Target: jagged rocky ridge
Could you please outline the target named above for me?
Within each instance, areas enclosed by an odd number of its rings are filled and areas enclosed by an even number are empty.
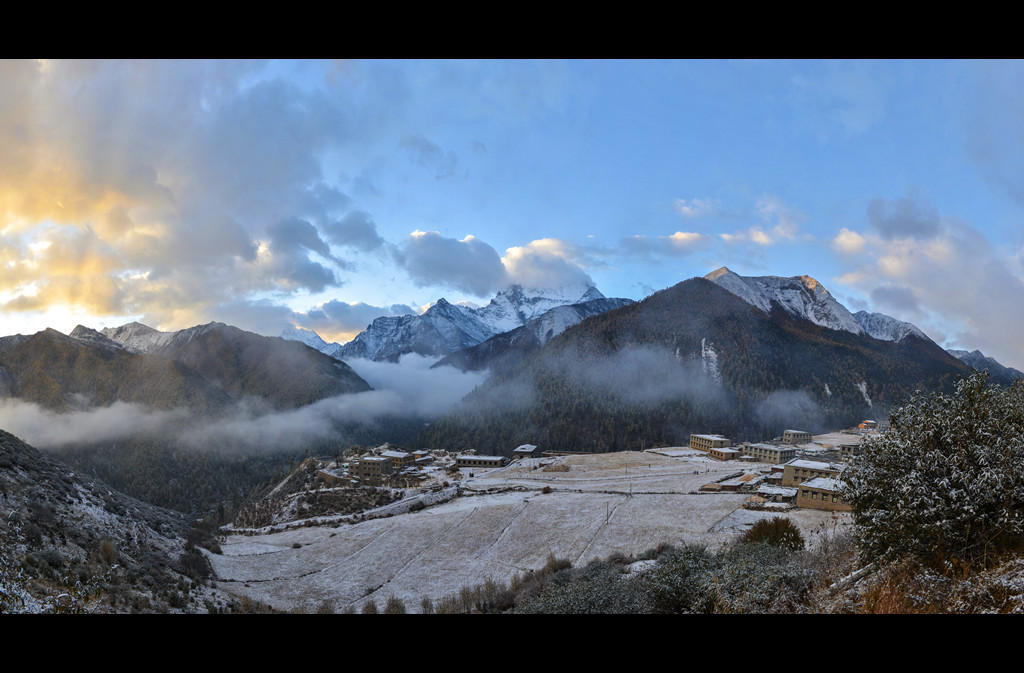
[[[1014,368],[1004,366],[993,358],[986,356],[979,350],[970,351],[957,349],[946,349],[949,353],[971,367],[980,371],[988,371],[992,382],[1008,385],[1017,380],[1024,379],[1024,373]]]
[[[572,326],[589,317],[636,303],[628,299],[601,298],[566,306],[555,307],[520,327],[492,337],[477,345],[454,352],[435,363],[433,367],[450,366],[466,371],[476,371],[486,369],[507,368],[522,360],[527,354],[539,348]]]
[[[362,358],[378,361],[397,361],[403,354],[414,353],[427,356],[442,356],[477,345],[492,337],[518,328],[557,307],[585,303],[606,298],[593,286],[543,290],[532,290],[514,285],[501,292],[484,307],[474,308],[453,304],[442,298],[421,315],[387,316],[378,318],[354,339],[346,344],[326,344],[314,333],[307,330],[286,330],[282,336],[300,340],[338,359]]]
[[[832,329],[867,335],[883,341],[896,342],[919,340],[935,344],[918,326],[881,313],[862,311],[852,314],[831,296],[820,283],[808,276],[784,278],[772,276],[762,277],[742,277],[723,266],[704,277],[767,313],[777,309]],[[1024,373],[1004,366],[994,359],[976,351],[949,349],[948,353],[979,371],[988,370],[994,383],[1008,384],[1019,378],[1024,378]]]

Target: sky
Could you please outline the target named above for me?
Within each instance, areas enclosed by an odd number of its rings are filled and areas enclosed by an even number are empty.
[[[851,310],[877,311],[914,323],[943,347],[979,349],[1008,366],[1024,366],[1024,61],[79,61],[27,60],[0,63],[0,335],[116,326],[134,320],[166,331],[217,320],[272,336],[289,324],[315,330],[328,341],[347,342],[378,316],[416,313],[438,299],[482,305],[512,282],[535,288],[596,285],[606,296],[637,298],[724,266],[742,275],[813,276]]]

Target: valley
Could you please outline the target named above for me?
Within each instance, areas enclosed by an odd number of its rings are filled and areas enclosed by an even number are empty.
[[[732,542],[759,520],[779,516],[779,512],[742,509],[750,493],[699,493],[700,487],[737,471],[737,466],[709,459],[705,452],[679,447],[670,449],[520,460],[500,469],[478,471],[458,482],[459,497],[418,511],[329,526],[298,527],[285,531],[255,535],[229,535],[221,543],[222,555],[207,554],[216,577],[215,586],[226,593],[266,603],[278,609],[303,611],[359,609],[370,600],[382,607],[390,597],[399,598],[414,612],[426,596],[436,603],[461,589],[490,581],[507,582],[519,574],[542,568],[550,555],[582,565],[617,553],[631,555],[665,544],[700,544],[716,549]],[[784,514],[798,526],[811,545],[822,534],[834,534],[851,526],[849,514],[792,508]],[[744,464],[741,470],[756,471],[769,465]]]
[[[53,330],[0,338],[0,423],[69,463],[71,470],[103,479],[135,497],[188,514],[202,529],[182,524],[156,533],[167,538],[142,563],[126,556],[132,568],[105,609],[129,611],[227,611],[348,612],[399,601],[409,608],[439,604],[469,587],[508,585],[559,563],[591,568],[595,559],[631,559],[655,549],[701,549],[726,558],[755,526],[784,514],[813,551],[852,538],[852,515],[788,504],[751,504],[755,491],[734,491],[742,480],[767,481],[771,463],[721,460],[738,451],[704,452],[684,446],[695,433],[711,432],[758,445],[799,427],[818,435],[805,457],[851,440],[851,434],[819,434],[875,417],[884,423],[915,390],[951,391],[976,362],[989,364],[994,383],[1009,384],[1020,374],[974,352],[946,352],[913,325],[876,313],[850,313],[813,278],[741,277],[724,268],[655,293],[640,302],[605,299],[594,287],[546,297],[514,287],[480,310],[438,301],[420,317],[376,321],[352,343],[381,348],[339,361],[337,346],[294,329],[285,339],[257,335],[218,322],[165,333],[135,322],[99,331],[80,326],[67,336]],[[60,526],[26,541],[10,526],[17,553],[7,567],[51,558],[50,577],[68,568],[88,578],[105,568],[96,546],[112,532],[84,537],[70,559],[58,551],[67,535]],[[360,466],[382,440],[420,450],[421,472],[375,483]],[[73,499],[47,493],[47,479],[29,475],[32,498],[12,508],[29,516],[73,516]],[[520,459],[498,469],[455,467],[455,455],[509,457],[522,444],[540,445],[548,457]],[[338,466],[339,476],[320,476],[317,466]],[[107,505],[126,517],[140,508]],[[127,554],[136,540],[116,538]],[[431,468],[431,453],[444,459]]]

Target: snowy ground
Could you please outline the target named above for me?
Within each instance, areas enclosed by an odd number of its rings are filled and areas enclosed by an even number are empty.
[[[677,447],[672,449],[519,461],[506,468],[475,472],[461,482],[468,496],[417,512],[335,527],[313,527],[260,536],[232,536],[222,547],[224,554],[210,557],[220,587],[239,596],[246,595],[283,609],[316,609],[326,602],[335,610],[374,599],[381,608],[390,595],[402,598],[410,610],[417,610],[423,595],[435,600],[490,578],[505,582],[521,571],[542,567],[550,553],[578,564],[616,552],[636,553],[663,543],[703,543],[715,548],[770,514],[740,509],[748,495],[735,493],[697,494],[700,486],[741,470],[755,470],[766,465],[713,462],[700,452]],[[794,510],[785,514],[811,538],[823,528],[849,521],[848,517],[812,510]],[[568,471],[544,471],[545,467],[568,467]]]

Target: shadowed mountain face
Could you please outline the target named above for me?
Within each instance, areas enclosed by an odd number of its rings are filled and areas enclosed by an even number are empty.
[[[79,326],[70,337],[50,329],[25,338],[21,336],[0,338],[0,396],[14,397],[58,411],[87,406],[106,406],[118,401],[139,404],[152,409],[186,408],[198,412],[216,411],[247,396],[258,397],[277,409],[295,408],[332,396],[371,389],[368,384],[343,363],[298,343],[255,335],[218,322],[172,333],[161,333],[149,328],[131,331],[136,336],[145,329],[149,339],[129,339],[123,331],[112,330],[109,336]]]
[[[949,353],[971,367],[980,371],[988,371],[991,382],[1003,385],[1011,385],[1015,380],[1024,379],[1024,373],[1014,368],[1004,366],[993,358],[986,356],[979,350],[969,351],[965,350],[949,349]]]
[[[479,448],[504,453],[525,442],[551,449],[602,451],[687,442],[690,433],[723,433],[735,439],[763,440],[779,435],[788,426],[813,430],[847,425],[867,417],[885,417],[887,408],[903,403],[916,389],[947,389],[969,369],[932,342],[912,335],[898,342],[878,340],[862,330],[833,329],[820,323],[831,322],[844,328],[848,321],[827,321],[822,313],[809,310],[764,310],[711,281],[696,277],[653,295],[639,303],[589,319],[569,329],[507,371],[497,373],[467,398],[459,410],[434,424],[417,438],[417,447]],[[792,293],[814,297],[802,281]]]

